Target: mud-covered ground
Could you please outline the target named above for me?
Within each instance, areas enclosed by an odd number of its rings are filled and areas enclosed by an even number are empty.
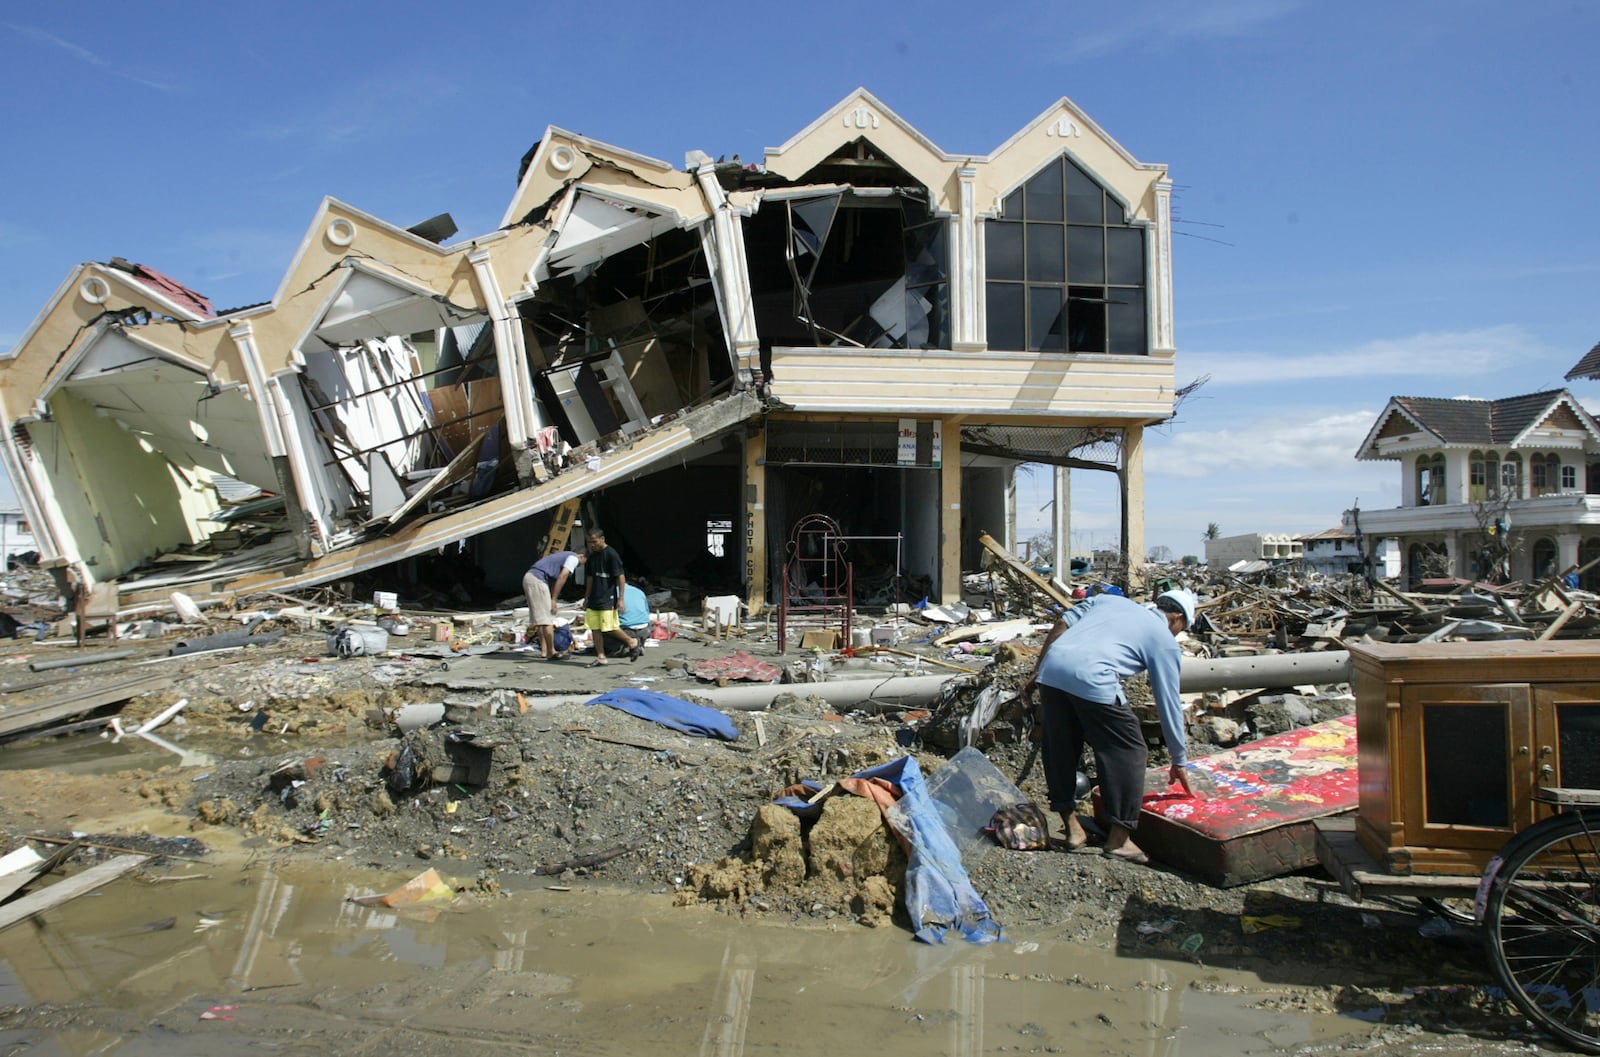
[[[580,656],[558,665],[478,636],[479,657],[416,634],[391,640],[389,655],[329,657],[325,629],[284,620],[285,637],[271,645],[194,658],[161,659],[170,640],[133,644],[138,663],[170,673],[171,685],[133,701],[122,713],[125,730],[182,699],[187,706],[157,733],[177,748],[204,756],[161,755],[137,769],[87,775],[27,767],[37,744],[3,749],[8,794],[0,800],[0,832],[9,848],[27,835],[91,832],[105,845],[137,833],[195,838],[220,855],[274,853],[334,863],[364,874],[435,868],[459,885],[490,893],[583,879],[705,903],[728,915],[910,931],[899,899],[905,859],[874,808],[849,795],[827,799],[813,830],[770,802],[803,781],[827,783],[910,752],[930,775],[952,755],[953,716],[966,713],[985,684],[1014,688],[1032,666],[1028,647],[993,650],[993,665],[934,711],[833,707],[795,682],[761,711],[728,710],[737,740],[692,737],[581,698],[608,688],[634,685],[696,699],[713,685],[686,674],[696,662],[743,650],[781,667],[787,660],[759,635],[720,643],[674,639],[598,670]],[[1308,1011],[1388,1012],[1429,1031],[1490,1022],[1514,1033],[1517,1020],[1491,992],[1486,960],[1470,927],[1447,926],[1411,905],[1351,905],[1318,870],[1225,890],[1157,864],[1145,867],[1062,850],[1019,852],[984,847],[966,863],[971,881],[1010,940],[1039,936],[1084,942],[1126,954],[1245,969],[1290,987]],[[1325,694],[1267,698],[1207,713],[1261,733],[1349,710],[1349,696],[1332,687]],[[1004,704],[979,743],[991,762],[1013,780],[1028,766],[1028,717]],[[893,665],[918,663],[895,657],[843,664],[885,678]],[[1043,802],[1043,776],[1034,764],[1021,790]],[[1207,722],[1192,731],[1196,742],[1215,740],[1220,725]],[[906,630],[906,651],[946,656],[914,641],[915,628]],[[90,755],[101,741],[91,733],[74,736]],[[990,659],[981,655],[957,658],[971,668]],[[957,674],[922,662],[922,674]]]

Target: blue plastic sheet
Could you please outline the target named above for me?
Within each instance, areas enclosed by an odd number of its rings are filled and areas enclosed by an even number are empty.
[[[1002,929],[972,885],[961,860],[960,852],[951,838],[914,757],[908,755],[852,775],[856,778],[885,780],[901,790],[897,805],[901,834],[910,846],[904,900],[916,940],[931,944],[943,943],[952,931],[971,943],[986,944],[1001,938]],[[786,798],[777,802],[796,810],[806,806],[804,800]]]
[[[640,689],[624,688],[606,692],[588,701],[586,705],[607,705],[643,719],[696,736],[715,737],[730,741],[737,740],[739,732],[729,718],[720,711],[691,703],[664,693]]]

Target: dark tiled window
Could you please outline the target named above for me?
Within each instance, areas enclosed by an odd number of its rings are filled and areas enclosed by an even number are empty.
[[[1149,353],[1146,302],[1147,274],[1145,229],[1128,225],[1124,209],[1100,184],[1069,159],[1060,156],[1005,198],[999,216],[985,223],[987,344],[993,349],[1141,354]]]

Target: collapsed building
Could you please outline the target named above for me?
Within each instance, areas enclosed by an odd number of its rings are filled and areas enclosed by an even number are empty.
[[[500,229],[459,242],[448,214],[406,228],[325,198],[269,302],[226,311],[155,269],[118,258],[73,269],[0,367],[3,457],[46,566],[90,584],[116,583],[125,607],[182,588],[198,599],[319,584],[453,549],[489,577],[513,588],[539,542],[575,510],[602,524],[641,574],[733,589],[753,607],[778,601],[785,580],[834,583],[823,592],[957,599],[962,568],[979,564],[985,531],[1015,547],[1016,469],[1027,462],[1055,467],[1057,550],[1069,541],[1069,468],[1103,469],[1119,479],[1124,554],[1143,554],[1142,431],[1170,417],[1175,403],[1169,180],[1164,166],[1139,162],[1065,98],[985,156],[948,154],[865,90],[855,91],[755,165],[689,150],[682,168],[550,126],[527,154]],[[836,559],[854,574],[837,588]]]

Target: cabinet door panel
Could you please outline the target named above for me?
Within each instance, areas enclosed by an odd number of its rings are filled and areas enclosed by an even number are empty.
[[[1535,688],[1535,737],[1533,786],[1593,789],[1600,788],[1600,684],[1569,684]]]
[[[1469,848],[1497,848],[1516,830],[1532,821],[1531,806],[1525,794],[1531,739],[1530,695],[1525,684],[1449,686],[1432,685],[1409,687],[1403,691],[1401,766],[1404,776],[1405,842],[1412,847]]]

